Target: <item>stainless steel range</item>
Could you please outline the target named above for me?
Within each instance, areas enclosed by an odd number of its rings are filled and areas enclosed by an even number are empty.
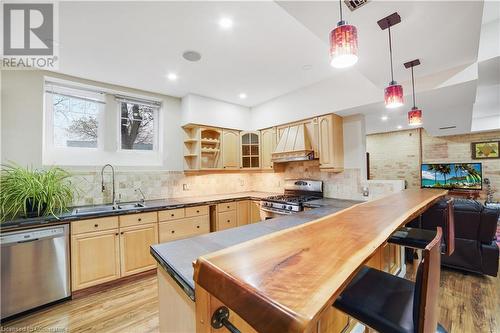
[[[276,216],[277,215],[286,215],[296,213],[304,210],[303,202],[319,199],[323,197],[323,185],[322,181],[314,180],[288,179],[290,180],[285,180],[284,191],[284,195],[271,196],[261,200],[261,219],[268,219]]]

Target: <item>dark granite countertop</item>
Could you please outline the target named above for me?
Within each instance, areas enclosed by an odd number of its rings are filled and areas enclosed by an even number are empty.
[[[361,202],[359,201],[332,199],[324,199],[308,202],[309,206],[317,208],[291,215],[275,218],[261,222],[194,237],[151,246],[151,253],[157,261],[185,292],[193,300],[195,299],[194,290],[193,271],[193,262],[200,256],[210,253],[268,234],[312,221],[339,211]]]
[[[67,213],[64,213],[58,216],[47,216],[32,218],[22,218],[14,220],[2,222],[0,225],[0,232],[7,232],[22,228],[52,225],[85,219],[130,214],[144,212],[179,208],[197,205],[213,204],[239,200],[258,200],[277,193],[249,191],[244,192],[216,195],[197,196],[177,198],[170,198],[145,201],[145,207],[140,207],[129,209],[125,209],[79,214],[74,214],[74,208]]]

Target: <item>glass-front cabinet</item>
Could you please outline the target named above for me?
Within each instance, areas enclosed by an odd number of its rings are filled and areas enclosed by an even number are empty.
[[[260,132],[241,132],[241,168],[260,168]]]

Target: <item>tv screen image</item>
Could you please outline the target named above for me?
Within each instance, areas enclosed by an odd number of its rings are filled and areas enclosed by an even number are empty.
[[[421,188],[438,188],[453,189],[476,190],[482,190],[482,167],[481,163],[449,163],[445,164],[421,164]]]

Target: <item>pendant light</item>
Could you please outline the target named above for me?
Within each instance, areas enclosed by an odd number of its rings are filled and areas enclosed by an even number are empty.
[[[403,90],[402,86],[398,84],[394,79],[393,67],[392,50],[391,27],[401,22],[401,18],[397,12],[396,12],[382,19],[377,22],[382,30],[388,29],[389,43],[390,58],[391,76],[391,81],[388,87],[385,88],[384,97],[386,108],[395,108],[399,107],[403,105]]]
[[[357,51],[358,53],[357,29],[355,26],[347,24],[343,19],[342,10],[342,0],[339,0],[340,21],[337,23],[337,27],[330,32],[330,65],[336,68],[345,68],[354,65],[358,60]]]
[[[415,59],[415,60],[408,62],[404,64],[405,68],[411,68],[412,90],[413,101],[413,105],[412,109],[408,112],[408,125],[413,126],[418,126],[422,125],[422,112],[417,106],[416,108],[415,96],[415,92],[414,71],[414,67],[420,65],[420,63],[419,59]]]

